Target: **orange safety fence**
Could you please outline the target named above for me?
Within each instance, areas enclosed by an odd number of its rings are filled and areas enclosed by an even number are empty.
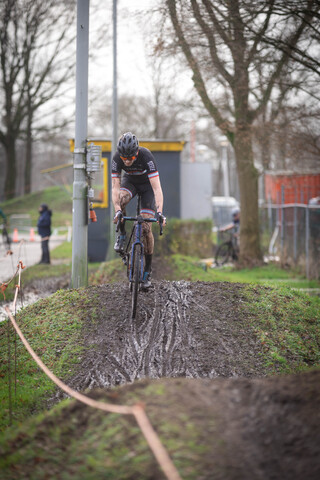
[[[125,415],[133,415],[158,463],[168,480],[182,480],[182,479],[160,439],[152,426],[150,421],[145,411],[144,405],[141,403],[131,406],[121,405],[115,405],[94,400],[74,390],[68,386],[52,373],[33,350],[21,331],[7,306],[5,309],[14,328],[28,352],[45,374],[61,389],[71,397],[91,407],[108,412]],[[21,281],[21,271],[24,267],[21,260],[16,268],[19,275],[19,280],[16,289],[13,305],[14,310],[16,303]]]

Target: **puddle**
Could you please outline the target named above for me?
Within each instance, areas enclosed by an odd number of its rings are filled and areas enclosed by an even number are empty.
[[[48,296],[52,293],[51,292],[47,294],[36,294],[32,292],[23,295],[23,304],[21,301],[19,296],[19,298],[17,302],[17,305],[16,310],[18,311],[34,303],[40,299]],[[13,301],[9,301],[11,302],[4,302],[0,307],[0,322],[6,320],[8,316],[5,310],[5,307],[9,307],[9,308],[12,312]]]

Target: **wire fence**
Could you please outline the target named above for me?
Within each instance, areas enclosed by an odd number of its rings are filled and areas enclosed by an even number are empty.
[[[268,250],[268,255],[278,257],[283,265],[287,264],[293,267],[297,267],[304,271],[308,279],[320,279],[320,205],[309,205],[296,203],[292,204],[270,204],[260,209],[260,227],[263,247]]]

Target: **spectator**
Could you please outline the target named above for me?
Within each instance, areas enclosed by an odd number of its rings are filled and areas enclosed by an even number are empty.
[[[7,221],[7,220],[6,216],[1,208],[0,209],[0,215],[3,219],[3,224],[6,225]]]
[[[48,208],[47,204],[41,204],[39,208],[39,212],[40,214],[37,225],[38,229],[38,233],[41,237],[42,255],[41,261],[38,263],[43,264],[50,264],[49,243],[49,238],[51,234],[51,218],[52,212]]]

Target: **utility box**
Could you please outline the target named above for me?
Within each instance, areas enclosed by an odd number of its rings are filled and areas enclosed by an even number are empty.
[[[110,241],[110,210],[112,205],[111,192],[111,150],[112,144],[110,139],[88,139],[88,149],[91,144],[102,147],[102,167],[100,171],[95,173],[93,185],[94,192],[93,207],[96,211],[97,219],[97,223],[89,223],[88,228],[88,257],[91,262],[105,261],[109,247],[113,248],[113,245],[109,245]],[[163,140],[139,140],[139,145],[149,149],[155,158],[160,177],[164,198],[164,213],[168,218],[172,217],[181,218],[181,153],[184,147],[185,141]],[[135,215],[136,201],[131,201],[127,209],[127,215]],[[74,152],[74,140],[70,140],[70,150]],[[111,229],[115,228],[113,223]]]

